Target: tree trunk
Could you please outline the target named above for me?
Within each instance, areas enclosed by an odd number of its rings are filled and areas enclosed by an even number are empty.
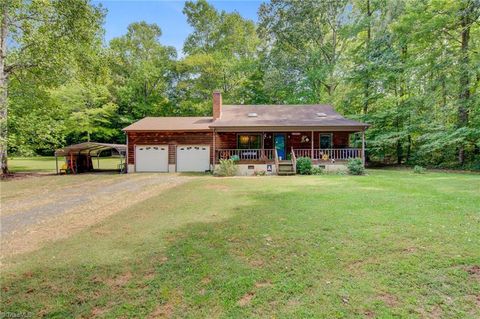
[[[3,13],[1,17],[0,36],[0,162],[2,175],[8,174],[7,151],[7,133],[8,135],[7,126],[8,113],[7,96],[7,86],[8,76],[6,68],[7,40],[8,25],[6,4],[2,4]]]
[[[370,48],[371,36],[371,21],[370,21],[372,14],[370,7],[370,0],[367,0],[367,10],[368,24],[367,29],[366,50],[366,56],[365,63],[369,63],[368,59],[369,57]],[[365,82],[364,93],[364,97],[363,114],[367,114],[369,106],[370,92],[370,79],[369,68],[367,67]]]
[[[470,16],[473,9],[473,3],[469,3],[462,13],[461,18],[461,41],[460,64],[460,69],[461,71],[459,84],[460,86],[458,113],[458,127],[461,128],[467,126],[469,114],[468,109],[470,98],[470,88],[469,65],[469,56],[468,52],[469,48],[470,32]],[[458,152],[458,161],[460,165],[463,165],[465,160],[465,154],[464,145],[460,145]]]

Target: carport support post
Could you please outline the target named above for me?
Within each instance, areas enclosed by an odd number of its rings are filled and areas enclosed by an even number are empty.
[[[59,174],[58,167],[58,158],[56,153],[55,154],[56,169],[56,174],[58,175]]]

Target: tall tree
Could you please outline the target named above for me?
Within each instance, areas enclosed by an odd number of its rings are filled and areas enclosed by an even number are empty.
[[[183,11],[194,31],[187,37],[183,50],[187,56],[180,61],[178,70],[180,78],[178,87],[181,100],[188,100],[201,103],[209,99],[211,92],[215,89],[223,89],[225,101],[233,101],[237,103],[248,102],[247,98],[243,93],[243,88],[246,84],[248,78],[254,73],[256,68],[257,50],[259,42],[256,32],[255,24],[251,21],[244,19],[238,12],[228,13],[223,11],[219,12],[205,0],[195,2],[187,1]]]
[[[176,52],[173,47],[165,46],[160,43],[161,31],[159,25],[143,22],[129,24],[126,35],[110,40],[110,66],[113,79],[112,90],[117,99],[120,114],[128,123],[146,116],[164,115],[169,114],[169,96],[172,84],[175,64]]]
[[[1,106],[0,139],[0,158],[2,174],[8,173],[7,154],[8,94],[9,90],[8,83],[20,74],[27,72],[34,72],[38,75],[42,74],[45,81],[61,81],[68,71],[67,65],[77,62],[83,51],[96,41],[101,30],[100,26],[103,18],[103,12],[97,7],[90,5],[87,0],[26,1],[16,0],[3,0],[1,4],[0,47],[0,102]]]

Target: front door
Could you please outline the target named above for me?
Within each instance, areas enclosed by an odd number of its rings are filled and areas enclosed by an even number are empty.
[[[285,142],[285,134],[280,134],[276,133],[275,135],[274,133],[275,148],[277,151],[277,152],[279,159],[284,160],[286,159]]]

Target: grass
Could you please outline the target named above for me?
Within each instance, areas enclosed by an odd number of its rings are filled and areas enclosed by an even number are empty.
[[[43,173],[56,173],[56,166],[55,157],[43,156],[39,156],[37,157],[17,157],[9,158],[8,161],[10,171],[17,173],[28,173],[32,172]],[[95,169],[117,169],[117,165],[120,164],[120,159],[113,157],[104,157],[98,159],[98,162],[96,158],[92,158],[92,162]],[[58,160],[59,169],[60,169],[65,160],[64,157],[59,157]]]
[[[200,177],[127,209],[105,221],[68,239],[53,243],[41,250],[8,260],[2,271],[2,312],[29,312],[36,317],[56,318],[97,316],[107,318],[156,316],[226,318],[265,317],[290,318],[362,318],[367,317],[390,318],[397,317],[420,318],[474,318],[480,316],[480,181],[479,175],[437,173],[415,174],[403,171],[380,171],[369,171],[369,176],[316,176],[233,178]]]

